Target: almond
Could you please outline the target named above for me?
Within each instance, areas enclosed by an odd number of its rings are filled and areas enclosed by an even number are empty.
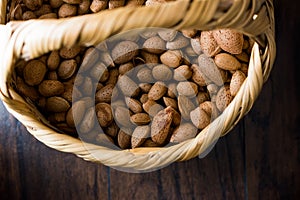
[[[150,99],[147,102],[143,103],[143,109],[151,116],[155,116],[158,112],[162,110],[164,108],[161,105]]]
[[[145,125],[149,124],[151,120],[150,119],[149,115],[145,113],[136,113],[138,114],[133,114],[130,118],[131,122],[139,126],[141,125]]]
[[[210,95],[216,94],[218,92],[219,88],[217,85],[212,83],[212,84],[207,85],[207,90]]]
[[[109,0],[108,6],[109,4],[109,9],[112,9],[124,6],[125,2],[125,0]]]
[[[70,105],[68,101],[61,97],[55,96],[53,97],[51,97],[46,100],[46,107],[47,111],[52,112],[66,112],[70,107]]]
[[[38,89],[41,94],[46,97],[61,95],[64,91],[64,86],[60,81],[54,80],[45,80],[39,85]]]
[[[228,85],[224,85],[218,92],[216,98],[216,105],[219,111],[223,112],[228,105],[229,105],[233,98],[230,92],[229,86]]]
[[[91,69],[99,59],[99,52],[97,48],[93,47],[89,47],[85,52],[83,56],[82,61],[80,68],[80,71],[83,72]]]
[[[199,107],[197,107],[197,108],[192,111],[191,110],[190,117],[192,122],[196,127],[200,129],[204,129],[205,127],[209,125],[211,120],[208,114],[203,110]]]
[[[173,112],[172,109],[169,109],[172,107],[168,107],[163,110],[159,112],[154,116],[151,126],[151,138],[155,143],[160,144],[160,145],[165,143],[167,138],[168,137],[172,121],[173,116]]]
[[[60,63],[60,59],[59,52],[57,51],[52,51],[49,56],[47,60],[47,65],[49,70],[56,70],[58,67]]]
[[[59,54],[62,58],[67,59],[71,59],[76,57],[79,53],[81,49],[79,46],[75,46],[70,48],[64,47],[59,50]]]
[[[144,126],[138,126],[134,129],[131,139],[131,144],[132,148],[135,148],[143,144],[144,141],[149,137],[150,131],[150,127],[146,125]]]
[[[213,107],[212,103],[213,104],[211,101],[206,101],[202,103],[201,103],[199,107],[209,115],[207,116],[211,116]]]
[[[137,96],[140,90],[138,85],[131,79],[127,76],[125,75],[121,75],[123,76],[119,76],[118,83],[117,83],[120,89],[125,96],[129,96],[129,97],[133,96]]]
[[[197,95],[198,91],[198,87],[194,82],[186,81],[182,81],[184,82],[179,82],[177,86],[177,90],[179,95],[181,95],[189,97],[195,97]]]
[[[146,103],[148,100],[148,94],[142,94],[140,98],[141,99],[139,99],[142,104]]]
[[[98,121],[101,127],[106,127],[110,125],[113,121],[113,117],[112,110],[110,105],[106,103],[98,103],[97,105],[96,103],[95,109],[97,116]]]
[[[211,31],[203,31],[201,32],[200,41],[200,45],[202,50],[206,56],[211,57],[215,56],[217,54],[221,51],[221,49],[217,43],[217,42],[213,36],[213,32]]]
[[[213,35],[217,43],[223,50],[228,52],[232,54],[238,54],[242,53],[243,44],[244,40],[243,38],[243,34],[231,29],[219,29],[213,31]]]
[[[230,92],[232,96],[236,96],[236,95],[238,92],[241,86],[246,78],[245,74],[242,72],[238,70],[232,75],[232,76],[230,84]]]
[[[178,50],[183,48],[187,46],[188,44],[189,46],[189,40],[185,37],[181,35],[177,36],[174,40],[170,41],[169,40],[166,44],[166,48],[170,50]]]
[[[205,86],[210,82],[208,78],[204,75],[199,66],[195,64],[194,63],[191,67],[192,71],[192,80],[197,84],[200,86]]]
[[[162,63],[170,67],[174,68],[178,67],[181,63],[183,59],[182,58],[182,53],[178,50],[169,50],[167,51],[160,56],[160,59]]]
[[[140,102],[137,100],[132,98],[126,97],[125,96],[125,100],[126,104],[130,110],[134,113],[141,113],[143,109],[142,108],[141,102]]]
[[[170,142],[178,143],[193,138],[197,135],[198,131],[198,130],[193,124],[189,123],[184,123],[177,127],[176,127],[172,134],[171,139],[170,137]]]
[[[75,16],[77,13],[77,6],[75,5],[73,5],[65,3],[59,8],[58,13],[59,18],[65,18]]]
[[[34,86],[40,84],[43,80],[47,70],[46,65],[42,62],[38,60],[30,60],[26,65],[23,71],[23,76],[26,83],[30,86]]]
[[[219,86],[224,84],[223,83],[222,77],[218,68],[215,63],[213,59],[208,57],[203,54],[201,54],[198,58],[198,62],[200,71],[210,80]]]
[[[226,70],[236,70],[240,68],[241,68],[241,63],[233,56],[227,53],[221,53],[217,55],[216,55],[214,59],[216,65],[220,68]]]
[[[63,0],[49,0],[50,6],[53,8],[58,8],[63,4]]]
[[[95,13],[96,12],[98,12],[106,8],[108,3],[108,1],[106,0],[92,0],[92,2],[90,6],[90,10]]]
[[[34,11],[34,14],[38,17],[51,13],[52,13],[52,9],[50,5],[48,4],[43,4],[39,9]]]
[[[196,38],[193,38],[190,40],[191,46],[195,53],[199,55],[202,53],[203,53],[200,43],[200,38],[198,37],[194,37]]]
[[[130,73],[130,72],[134,67],[133,63],[131,62],[126,62],[128,63],[121,64],[119,67],[119,74],[122,75],[126,74],[129,75],[128,73]]]
[[[174,74],[173,78],[178,81],[186,81],[186,80],[191,78],[192,74],[193,74],[189,66],[187,65],[182,65],[180,66],[174,70]]]
[[[175,30],[168,29],[160,31],[159,30],[158,34],[162,39],[166,41],[170,41],[174,40],[177,34],[177,31]]]
[[[119,106],[114,109],[114,118],[116,122],[119,126],[121,128],[123,127],[128,128],[132,126],[132,124],[130,120],[130,112],[127,108]]]
[[[83,100],[79,101],[78,101],[72,104],[72,106],[68,111],[66,117],[66,123],[71,127],[75,127],[75,126],[80,124],[82,119],[83,118],[87,107],[86,106],[85,101],[81,101]]]
[[[176,110],[178,109],[178,104],[176,100],[168,97],[163,97],[164,105],[165,103],[166,107],[169,107],[170,106]]]
[[[16,83],[17,87],[21,94],[22,94],[26,97],[29,97],[31,100],[36,101],[39,97],[38,91],[37,91],[35,87],[27,85],[20,77],[17,77],[17,79]]]
[[[107,84],[112,84],[114,85],[118,82],[119,78],[118,80],[119,74],[119,70],[116,68],[112,69],[111,69],[109,74],[109,78],[104,82]],[[101,80],[103,77],[103,75],[100,80],[101,82]]]
[[[188,97],[180,95],[179,97],[178,95],[178,107],[181,114],[182,118],[186,120],[190,120],[190,113],[194,108],[195,110],[195,105],[193,103]]]
[[[40,8],[43,4],[43,1],[41,0],[25,0],[23,1],[27,8],[29,8],[31,10],[36,10]]]
[[[150,83],[141,83],[139,84],[139,88],[140,88],[142,92],[147,93],[149,92],[152,86]]]
[[[68,60],[64,60],[59,66],[57,70],[58,76],[62,79],[67,79],[72,77],[75,73],[77,69],[77,64],[76,60],[72,59]]]
[[[208,100],[209,100],[210,97],[208,93],[207,92],[199,91],[196,98],[197,98],[197,103],[200,104]]]
[[[111,79],[110,74],[107,68],[102,62],[97,62],[99,63],[95,63],[93,67],[90,69],[89,73],[90,75],[93,79],[102,83],[106,82],[110,77]]]
[[[154,100],[158,100],[163,97],[166,92],[167,92],[167,88],[163,82],[156,82],[151,88],[148,94],[148,98]]]
[[[95,95],[95,99],[96,103],[99,102],[103,102],[110,103],[111,101],[112,96],[114,87],[116,87],[112,84],[109,84],[105,86],[98,91],[97,91]]]
[[[183,29],[185,30],[181,30],[182,34],[186,37],[191,38],[195,37],[198,31],[195,29]]]
[[[131,139],[132,131],[129,129],[120,129],[118,133],[117,140],[118,140],[118,144],[122,149],[126,149],[131,147]]]
[[[61,112],[57,113],[53,113],[49,115],[48,119],[50,122],[51,123],[60,123],[65,122],[66,118],[66,112]]]
[[[120,64],[128,62],[133,59],[133,57],[137,55],[138,53],[139,46],[135,43],[131,41],[123,41],[119,43],[113,48],[111,55],[113,60],[116,64]]]
[[[163,53],[164,52],[166,48],[166,44],[164,40],[163,40],[158,36],[153,36],[155,37],[151,37],[144,42],[143,47],[144,50],[150,53],[159,54]]]
[[[248,63],[250,58],[249,59],[249,55],[245,52],[241,52],[243,53],[237,54],[235,56],[239,61],[243,62]]]
[[[48,71],[47,79],[50,80],[58,80],[58,76],[56,72],[57,71],[50,71],[49,73]]]
[[[154,67],[153,66],[152,72],[153,78],[159,81],[166,81],[172,79],[173,75],[172,70],[167,66],[163,64],[160,64],[158,65]]]
[[[104,132],[111,137],[114,138],[116,137],[120,129],[118,125],[113,121],[109,126],[104,128]],[[124,127],[121,128],[124,130]],[[113,144],[113,141],[112,142]]]
[[[147,67],[143,67],[140,69],[139,70],[136,76],[137,76],[138,80],[141,82],[147,83],[151,83],[155,80],[153,78],[151,69],[150,69]]]
[[[145,61],[145,63],[149,66],[151,66],[151,64],[155,64],[159,63],[159,58],[157,54],[146,52],[148,51],[141,51],[141,55]]]
[[[89,8],[91,3],[91,0],[81,0],[81,1],[78,6],[78,15],[88,14],[87,13],[89,12]]]
[[[177,88],[176,90],[177,84],[175,83],[171,83],[168,85],[167,96],[168,96],[172,98],[176,98],[178,95]]]

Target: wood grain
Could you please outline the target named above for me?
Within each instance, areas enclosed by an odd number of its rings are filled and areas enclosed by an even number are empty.
[[[92,199],[207,199],[211,200],[228,199],[273,199],[300,199],[300,155],[299,132],[300,113],[299,105],[300,99],[299,80],[300,68],[298,63],[299,49],[299,16],[297,12],[300,2],[295,0],[287,2],[275,1],[277,56],[273,70],[253,108],[245,118],[226,136],[220,139],[211,152],[203,159],[195,158],[188,161],[173,164],[157,171],[141,174],[135,174],[119,171],[99,164],[87,162],[73,155],[60,152],[47,147],[32,137],[20,123],[9,114],[0,101],[0,199]]]
[[[281,1],[275,1],[275,14],[277,25],[276,31],[277,51],[277,58],[270,78],[264,87],[262,92],[250,113],[245,117],[246,141],[247,175],[249,199],[295,199],[300,196],[299,161],[299,136],[300,130],[299,126],[300,118],[300,108],[299,104],[300,98],[299,87],[300,83],[298,78],[299,72],[299,65],[297,68],[297,57],[299,53],[298,47],[299,43],[299,32],[296,31],[296,27],[299,27],[299,15],[295,14],[300,5],[299,1],[292,3],[285,3]]]

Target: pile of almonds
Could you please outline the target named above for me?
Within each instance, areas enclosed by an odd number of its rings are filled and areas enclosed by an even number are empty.
[[[151,29],[140,33],[123,35],[119,37],[88,48],[76,46],[53,51],[31,61],[18,60],[15,68],[16,76],[16,89],[29,101],[33,102],[50,123],[63,132],[93,143],[100,143],[107,139],[121,148],[151,147],[162,146],[172,143],[177,143],[194,137],[214,120],[229,104],[237,93],[247,75],[249,58],[253,43],[251,39],[231,29],[221,29],[209,31],[187,30],[178,31],[166,29]],[[67,17],[58,14],[64,4],[76,7],[75,15],[80,14],[79,9],[85,0],[65,0],[57,7],[53,6],[55,0],[45,1],[35,7],[26,5],[36,1],[25,1],[21,5],[22,15],[21,19],[29,19],[24,17],[25,12],[32,12],[37,17],[44,16],[35,13],[47,5],[57,17]],[[89,1],[89,10],[85,13],[94,12],[91,5],[102,5],[103,1],[107,3],[102,9],[111,8],[112,0],[108,1],[95,0]],[[135,2],[142,6],[146,1],[117,1],[123,2],[122,6]],[[145,5],[150,4],[148,0]]]

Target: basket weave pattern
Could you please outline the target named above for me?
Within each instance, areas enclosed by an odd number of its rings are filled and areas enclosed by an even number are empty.
[[[18,22],[10,22],[5,25],[0,25],[0,63],[1,69],[0,82],[1,98],[7,108],[21,123],[25,125],[31,134],[46,145],[57,150],[74,154],[88,161],[99,162],[112,167],[122,167],[140,171],[158,168],[176,161],[188,160],[202,153],[221,136],[229,132],[251,108],[270,72],[275,58],[275,53],[273,4],[272,0],[246,0],[236,1],[227,12],[221,15],[217,15],[216,11],[219,1],[185,0],[179,0],[159,6],[135,8],[127,7],[104,11],[94,14],[55,20],[34,20]],[[234,99],[220,116],[194,138],[170,147],[150,148],[139,148],[127,150],[113,150],[106,147],[89,144],[85,144],[79,139],[60,133],[48,124],[44,118],[33,105],[29,103],[13,89],[13,68],[16,61],[21,58],[32,59],[54,50],[57,50],[64,46],[70,47],[76,44],[87,46],[96,45],[110,36],[129,30],[144,27],[161,27],[179,30],[193,28],[201,30],[210,30],[218,28],[233,28],[254,39],[256,42],[252,50],[249,66],[248,76]],[[0,14],[1,24],[5,23],[6,0],[0,2]]]

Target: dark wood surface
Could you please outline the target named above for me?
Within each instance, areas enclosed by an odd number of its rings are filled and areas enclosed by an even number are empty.
[[[188,161],[172,164],[160,170],[143,174],[132,174],[118,171],[99,164],[87,162],[73,155],[59,152],[45,146],[30,135],[20,123],[6,111],[2,103],[0,103],[0,199],[132,199],[255,199],[300,199],[300,156],[299,152],[300,120],[300,111],[299,107],[300,97],[300,88],[299,44],[299,9],[300,5],[298,0],[285,1],[275,1],[277,56],[273,70],[260,95],[249,114],[226,136],[218,141],[214,149],[203,159],[195,158]]]

